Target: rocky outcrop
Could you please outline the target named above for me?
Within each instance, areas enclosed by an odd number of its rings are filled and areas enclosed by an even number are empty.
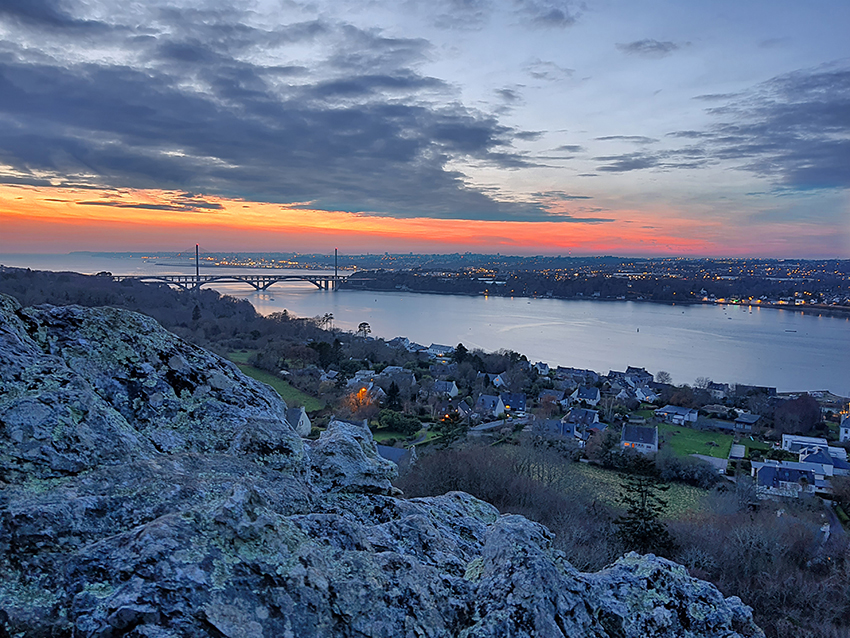
[[[229,638],[360,636],[613,636],[761,636],[748,609],[736,598],[725,599],[712,585],[690,578],[681,566],[653,556],[628,555],[599,574],[580,574],[552,548],[548,530],[519,516],[500,515],[495,508],[462,492],[421,499],[402,499],[390,484],[396,468],[378,456],[367,427],[334,421],[318,441],[304,445],[283,417],[285,405],[270,389],[242,376],[232,364],[177,339],[144,316],[115,310],[47,307],[21,309],[12,299],[0,297],[0,604],[0,635],[130,637],[225,636]]]

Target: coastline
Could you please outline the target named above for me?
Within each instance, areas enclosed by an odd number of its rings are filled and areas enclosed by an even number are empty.
[[[619,302],[645,303],[672,306],[680,305],[685,306],[697,305],[716,306],[727,306],[745,308],[762,308],[837,318],[850,319],[850,306],[802,305],[759,303],[741,303],[693,300],[622,299],[595,297],[580,297],[548,296],[513,294],[512,295],[494,294],[489,295],[479,292],[467,292],[403,288],[395,288],[391,289],[358,285],[354,286],[345,282],[340,286],[339,290],[370,292],[428,294],[462,297],[474,297],[489,296],[505,298],[542,299],[554,299],[564,301],[585,301],[614,303]]]

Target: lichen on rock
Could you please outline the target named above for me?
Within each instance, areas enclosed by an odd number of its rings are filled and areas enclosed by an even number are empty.
[[[653,556],[629,555],[597,574],[578,573],[552,546],[549,531],[520,516],[502,515],[492,506],[459,491],[434,498],[405,499],[392,487],[395,465],[379,457],[369,430],[361,425],[334,421],[317,441],[304,445],[285,419],[285,404],[267,387],[243,376],[234,365],[178,339],[142,315],[111,309],[23,307],[0,295],[0,574],[0,635],[175,638],[190,636],[264,637],[519,636],[672,636],[714,637],[761,636],[748,608],[735,598],[725,599],[712,585],[691,578],[681,566]]]

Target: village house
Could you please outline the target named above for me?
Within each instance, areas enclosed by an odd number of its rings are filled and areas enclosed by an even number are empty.
[[[738,415],[734,422],[737,431],[748,432],[752,431],[754,425],[760,420],[761,416],[759,415],[741,412]]]
[[[539,404],[543,405],[546,402],[559,403],[564,397],[564,391],[556,389],[545,389],[540,391],[537,398]]]
[[[287,409],[285,415],[287,421],[290,425],[300,436],[304,437],[310,434],[312,426],[309,417],[307,416],[305,408],[302,406],[300,407],[294,407]]]
[[[760,498],[780,497],[797,498],[802,494],[814,494],[816,490],[816,477],[811,469],[796,467],[789,463],[772,461],[764,463],[753,463],[752,475],[755,479],[757,493]]]
[[[840,424],[840,435],[839,440],[842,442],[850,442],[850,414],[842,414]]]
[[[524,412],[526,409],[526,395],[523,393],[502,393],[500,397],[506,411],[517,412]]]
[[[505,412],[505,407],[500,397],[491,395],[481,395],[473,408],[473,412],[481,416],[496,416]]]
[[[453,398],[458,396],[459,391],[455,381],[434,381],[433,391],[438,394]]]
[[[626,424],[623,428],[621,436],[621,447],[625,450],[633,450],[647,454],[658,452],[658,430],[657,426],[648,427],[636,425]]]
[[[686,423],[696,423],[698,416],[698,411],[693,409],[676,406],[669,405],[655,410],[656,417],[661,419],[666,422],[679,425],[683,425]]]
[[[427,350],[428,355],[432,357],[450,357],[454,352],[455,348],[449,346],[437,344],[432,343]]]
[[[601,397],[599,389],[595,387],[580,386],[572,393],[571,398],[574,403],[580,403],[583,401],[589,405],[596,406],[599,402]]]

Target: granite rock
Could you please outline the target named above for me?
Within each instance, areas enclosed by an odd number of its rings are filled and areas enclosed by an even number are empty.
[[[0,636],[172,638],[202,636],[221,638],[446,636],[735,637],[764,635],[753,623],[750,609],[665,559],[631,554],[597,574],[578,573],[552,546],[549,530],[520,516],[502,515],[490,505],[459,491],[434,498],[405,499],[391,486],[395,466],[380,458],[367,427],[335,420],[317,441],[304,445],[283,417],[285,405],[270,389],[242,376],[232,364],[177,339],[144,316],[116,310],[46,307],[22,309],[9,297],[0,297],[0,578]]]

